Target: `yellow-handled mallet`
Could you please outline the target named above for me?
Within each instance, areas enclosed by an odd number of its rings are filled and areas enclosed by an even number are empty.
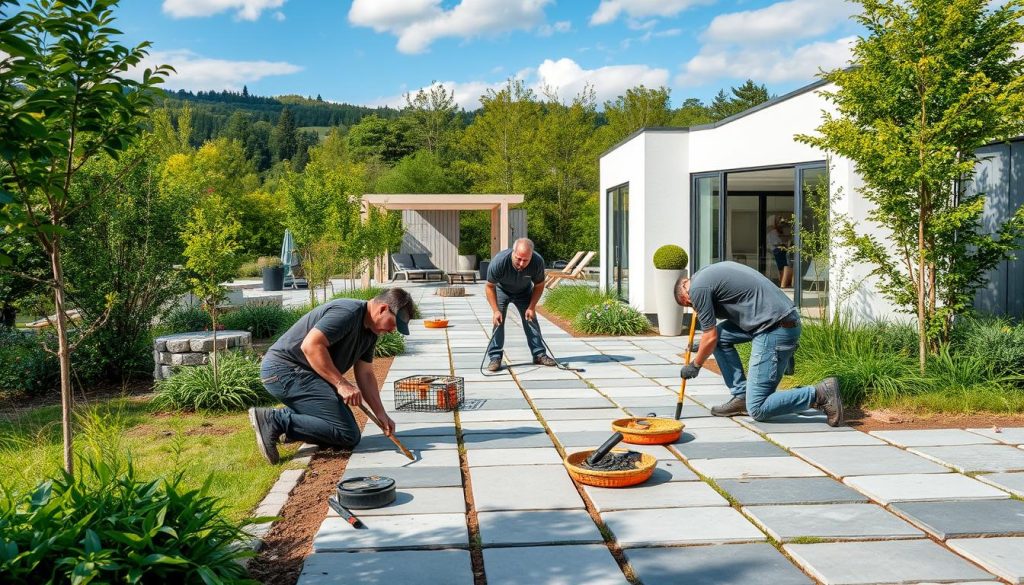
[[[689,365],[691,357],[692,347],[694,338],[696,321],[696,312],[690,311],[690,324],[688,340],[685,352],[685,365]],[[675,412],[675,420],[679,420],[681,415],[685,392],[686,382],[686,378],[681,378],[681,382],[679,396]]]

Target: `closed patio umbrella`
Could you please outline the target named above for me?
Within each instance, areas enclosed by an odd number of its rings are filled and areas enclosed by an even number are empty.
[[[304,278],[295,278],[294,269],[300,265],[300,258],[296,246],[294,238],[290,230],[286,229],[281,249],[281,260],[284,270],[284,286],[290,288],[305,288],[309,285]]]

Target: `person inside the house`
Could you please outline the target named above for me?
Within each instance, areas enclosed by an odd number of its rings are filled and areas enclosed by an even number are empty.
[[[404,335],[409,335],[408,322],[414,311],[411,296],[402,288],[389,288],[371,300],[337,299],[318,306],[301,318],[269,348],[261,366],[261,379],[268,392],[284,404],[285,408],[250,408],[249,413],[260,452],[272,465],[279,461],[277,445],[279,437],[335,448],[352,448],[361,440],[360,430],[351,410],[365,404],[381,422],[387,435],[394,434],[395,424],[384,409],[372,365],[378,335],[397,330]],[[351,368],[354,375],[355,385],[342,376]]]
[[[515,241],[512,247],[497,254],[489,265],[485,293],[492,310],[493,333],[486,351],[489,361],[487,371],[495,372],[500,370],[503,352],[505,317],[509,303],[514,304],[521,316],[528,345],[535,365],[556,366],[557,362],[546,353],[536,315],[536,306],[544,292],[545,272],[544,259],[534,251],[534,244],[529,238],[520,238]]]
[[[789,264],[788,251],[788,239],[786,231],[786,221],[779,215],[773,215],[773,224],[766,237],[766,243],[774,258],[780,277],[780,287],[785,288],[792,286],[792,269]]]
[[[834,427],[843,424],[843,408],[837,379],[831,376],[815,385],[777,391],[784,372],[798,346],[801,333],[800,317],[792,302],[779,287],[753,268],[731,261],[724,261],[707,266],[696,272],[692,278],[680,278],[675,285],[675,297],[679,305],[692,307],[702,334],[691,363],[683,366],[680,374],[683,379],[694,379],[712,353],[732,396],[731,400],[710,409],[715,416],[733,416],[746,414],[759,421],[812,408],[824,410],[829,425]],[[749,369],[746,375],[735,345],[751,342]]]

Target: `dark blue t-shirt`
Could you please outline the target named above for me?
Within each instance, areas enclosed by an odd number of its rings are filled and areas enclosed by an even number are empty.
[[[543,283],[545,279],[545,267],[543,258],[534,251],[530,263],[521,271],[517,271],[512,265],[512,249],[510,248],[497,254],[489,265],[487,276],[488,282],[493,283],[501,287],[504,292],[511,295],[520,294],[529,290],[535,285]]]
[[[329,344],[328,351],[335,366],[339,372],[345,373],[359,360],[372,363],[377,335],[363,325],[367,309],[367,302],[351,299],[338,299],[318,306],[301,318],[278,339],[268,350],[265,359],[274,360],[303,367],[308,370],[313,371],[301,348],[302,342],[313,328],[320,329],[327,339]]]

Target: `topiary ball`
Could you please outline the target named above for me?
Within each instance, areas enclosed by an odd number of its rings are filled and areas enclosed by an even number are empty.
[[[686,269],[688,262],[688,254],[684,249],[676,245],[665,245],[658,248],[653,255],[653,261],[655,268],[659,269],[674,270]]]

